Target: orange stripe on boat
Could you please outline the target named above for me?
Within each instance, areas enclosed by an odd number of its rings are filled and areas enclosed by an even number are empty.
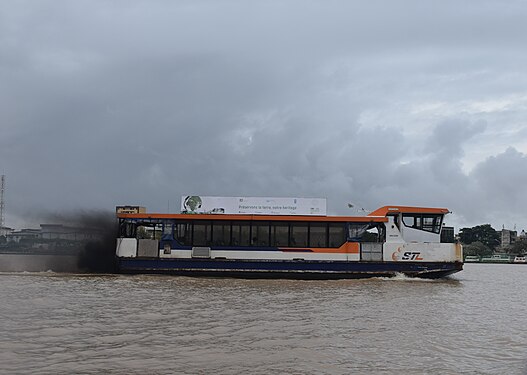
[[[341,247],[337,248],[280,248],[279,249],[284,252],[306,252],[306,250],[315,253],[346,253],[359,254],[360,250],[360,244],[355,242],[345,242]]]

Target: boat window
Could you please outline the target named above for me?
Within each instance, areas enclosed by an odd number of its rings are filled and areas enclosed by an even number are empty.
[[[210,221],[195,221],[193,227],[193,240],[192,242],[193,246],[211,246],[211,238],[212,226]]]
[[[163,225],[163,236],[168,236],[172,235],[173,228],[172,226],[172,222],[164,222]]]
[[[232,240],[231,244],[234,246],[250,246],[250,238],[251,229],[250,222],[242,221],[233,221],[232,228]]]
[[[413,216],[404,215],[403,218],[403,222],[405,226],[410,227],[414,227],[416,222],[415,220],[416,218],[417,217]]]
[[[136,238],[136,231],[137,227],[135,223],[129,221],[121,220],[120,219],[119,226],[119,236],[125,238]]]
[[[139,239],[157,239],[157,240],[161,239],[162,231],[162,224],[157,224],[146,222],[142,222],[137,224],[136,238]]]
[[[152,237],[151,233],[148,230],[147,232],[147,227],[142,225],[140,225],[137,227],[136,238],[139,239],[151,239]]]
[[[329,247],[332,248],[337,248],[341,246],[345,241],[346,234],[345,227],[344,223],[330,223],[329,226]]]
[[[289,241],[289,223],[285,222],[272,222],[271,225],[271,246],[289,246],[288,239]]]
[[[355,242],[384,242],[385,228],[383,224],[373,223],[350,223],[348,229],[348,241]]]
[[[326,223],[310,223],[309,244],[310,247],[321,248],[327,248],[327,227],[328,227]]]
[[[231,241],[231,223],[228,221],[213,221],[212,241],[212,245],[217,246],[228,246]]]
[[[162,240],[169,241],[173,239],[173,222],[171,221],[164,221],[162,225]]]
[[[436,233],[439,233],[440,229],[440,217],[438,216],[423,216],[423,222],[422,226],[423,230]]]
[[[394,223],[400,231],[401,220],[399,214],[393,213],[391,214],[386,215],[392,217],[393,217]],[[404,225],[404,222],[403,223]]]
[[[363,239],[362,238],[367,231],[370,227],[370,225],[369,224],[359,223],[350,223],[349,226],[348,233],[348,237],[349,241],[355,242],[359,242]]]
[[[370,226],[363,236],[362,238],[362,242],[384,242],[384,227],[382,226]]]
[[[252,233],[252,238],[251,245],[256,246],[269,246],[269,237],[270,233],[269,229],[269,222],[253,222]]]
[[[191,223],[189,222],[177,222],[175,225],[175,238],[181,245],[185,246],[189,246],[192,244],[191,237]]]
[[[450,227],[442,226],[441,231],[440,238],[440,242],[443,243],[455,243],[454,228],[455,227]]]
[[[440,233],[442,219],[443,215],[425,214],[403,214],[403,224],[407,227],[435,233]]]
[[[308,241],[308,222],[303,223],[291,223],[290,240],[290,247],[307,247]]]

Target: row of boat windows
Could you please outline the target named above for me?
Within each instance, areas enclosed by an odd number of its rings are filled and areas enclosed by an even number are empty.
[[[262,247],[269,246],[298,247],[340,247],[345,241],[345,224],[331,223],[310,223],[282,223],[252,222],[242,223],[238,222],[228,223],[222,222],[202,223],[198,222],[182,224],[176,224],[177,230],[176,240],[184,245],[201,246],[258,246]]]
[[[184,246],[253,246],[264,247],[268,246],[285,247],[337,248],[343,245],[346,240],[347,223],[303,222],[275,222],[225,221],[188,221],[151,225],[135,226],[131,223],[121,222],[121,237],[153,238],[165,240],[174,239]]]

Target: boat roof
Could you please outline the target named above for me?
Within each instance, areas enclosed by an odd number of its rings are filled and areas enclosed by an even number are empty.
[[[330,222],[360,222],[364,223],[377,222],[388,222],[387,216],[394,213],[431,214],[445,214],[451,212],[445,208],[438,208],[403,206],[384,206],[374,211],[366,216],[326,216],[304,215],[284,215],[230,214],[178,214],[156,213],[118,213],[117,217],[121,219],[150,220],[223,220],[246,221],[307,221]]]
[[[384,206],[370,213],[368,216],[386,216],[390,214],[397,213],[423,214],[446,214],[450,212],[447,208],[440,208],[422,207],[404,206],[400,206],[392,205],[390,206]]]
[[[151,213],[144,213],[124,214],[117,214],[117,218],[125,219],[148,220],[173,219],[184,220],[223,220],[246,221],[292,221],[343,222],[361,222],[365,223],[376,222],[386,222],[389,220],[385,217],[361,216],[341,216],[287,215],[256,215],[234,214],[173,214]]]

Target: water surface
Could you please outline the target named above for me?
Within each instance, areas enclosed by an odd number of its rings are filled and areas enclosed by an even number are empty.
[[[169,276],[80,275],[49,273],[0,273],[0,373],[63,374],[168,374],[173,373],[268,374],[272,373],[319,374],[527,374],[527,316],[526,311],[527,265],[468,264],[464,271],[449,279],[433,281],[406,278],[332,281],[256,280],[173,277]]]

